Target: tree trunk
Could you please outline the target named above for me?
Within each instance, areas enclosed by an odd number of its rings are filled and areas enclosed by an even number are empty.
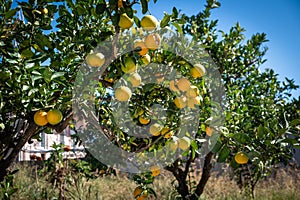
[[[24,121],[20,123],[24,123],[22,127],[25,127],[24,130],[18,130],[17,136],[13,138],[12,139],[11,141],[7,146],[3,153],[3,157],[0,161],[0,182],[2,182],[11,169],[9,168],[11,167],[22,148],[31,137],[36,134],[38,130],[38,126],[33,123],[29,123],[28,121]],[[12,135],[14,134],[10,134],[8,135]]]
[[[186,174],[180,167],[179,169],[178,162],[180,161],[176,160],[171,166],[166,167],[166,169],[172,173],[176,179],[178,183],[178,187],[176,188],[178,192],[184,200],[187,199],[187,198],[189,194],[189,189],[186,180]]]
[[[202,194],[204,190],[206,184],[210,176],[212,167],[213,166],[211,162],[213,155],[212,151],[211,153],[210,151],[205,157],[203,169],[201,178],[196,188],[196,189],[192,195],[191,194],[190,200],[198,200],[199,198]]]

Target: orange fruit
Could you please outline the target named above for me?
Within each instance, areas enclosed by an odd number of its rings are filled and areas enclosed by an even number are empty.
[[[137,72],[133,73],[129,76],[129,80],[133,87],[138,87],[142,82],[141,76],[137,73],[135,73]]]
[[[128,101],[130,98],[132,94],[131,90],[129,90],[131,89],[125,86],[120,86],[120,87],[116,89],[115,94],[116,99],[120,101]]]
[[[50,124],[53,125],[59,124],[62,120],[63,119],[63,115],[62,115],[61,111],[60,111],[57,109],[50,109],[52,110],[48,111],[47,115],[47,119]]]
[[[169,129],[171,128],[165,127],[161,130],[161,135],[165,136],[163,137],[167,139],[171,137],[171,135],[172,137],[174,133],[172,133],[174,132]]]
[[[41,111],[37,111],[34,115],[34,120],[35,124],[39,126],[43,126],[47,124],[48,123],[47,116],[47,112],[40,110]]]
[[[113,83],[114,79],[112,78],[105,77],[104,80],[110,83]]]
[[[138,200],[145,200],[147,198],[148,194],[147,190],[145,190],[140,186],[139,186],[136,188],[135,189],[133,193],[135,199]]]
[[[179,90],[175,85],[175,81],[173,80],[171,80],[169,84],[169,87],[171,91],[178,92]]]
[[[177,108],[181,109],[186,107],[187,103],[187,98],[184,96],[179,96],[181,97],[177,97],[174,99],[174,103]]]
[[[189,80],[187,78],[183,77],[184,78],[179,79],[176,84],[177,84],[177,85],[179,89],[179,90],[184,92],[188,90],[189,90],[191,85]]]
[[[247,163],[249,159],[247,155],[242,152],[238,152],[235,156],[234,158],[237,163],[240,164],[246,164]]]
[[[134,58],[132,57],[129,57],[125,58],[124,66],[123,64],[121,67],[122,71],[125,73],[131,73],[136,71],[136,62]]]
[[[147,31],[151,31],[155,29],[157,27],[158,23],[157,19],[152,15],[145,15],[141,20],[141,25],[143,29]]]
[[[101,53],[91,53],[87,55],[86,58],[86,62],[89,66],[94,67],[101,67],[105,62],[105,56]]]
[[[158,49],[161,43],[161,38],[159,34],[155,33],[147,35],[145,39],[145,43],[146,47],[152,50],[154,50]]]
[[[160,124],[156,123],[155,123],[151,125],[149,131],[151,135],[155,136],[159,136],[160,134],[161,129],[162,131],[162,126]]]
[[[123,8],[124,7],[123,4],[123,0],[118,0],[118,6],[119,8]]]
[[[183,150],[187,150],[190,146],[191,141],[190,140],[188,137],[184,136],[185,137],[179,138],[178,143],[178,147]]]
[[[169,150],[172,151],[176,151],[178,147],[178,138],[175,136],[174,135],[171,139],[170,143],[169,144]]]
[[[207,135],[210,136],[212,135],[213,131],[213,129],[211,127],[207,126],[205,130]]]
[[[48,13],[48,9],[47,8],[43,8],[42,11],[43,14],[47,15]]]
[[[206,71],[203,65],[199,64],[195,64],[193,68],[190,69],[190,73],[193,78],[199,78],[203,76],[206,72]]]
[[[147,118],[142,117],[144,116],[139,116],[139,122],[144,125],[149,124],[151,120]]]
[[[138,49],[141,49],[137,52],[142,56],[143,56],[147,54],[148,50],[148,49],[145,44],[142,40],[135,40],[134,43],[134,49],[140,48]]]
[[[64,151],[68,151],[66,152],[71,151],[71,146],[67,145],[66,145],[63,147]]]
[[[150,167],[150,171],[152,172],[152,176],[155,177],[159,175],[160,173],[160,167],[156,165]]]
[[[188,90],[187,89],[186,96],[189,97],[194,97],[198,96],[200,92],[199,91],[198,87],[193,85],[192,84]]]
[[[120,28],[124,29],[128,29],[131,28],[134,22],[134,20],[132,18],[128,17],[129,16],[125,13],[124,13],[120,15],[120,19],[118,24]]]

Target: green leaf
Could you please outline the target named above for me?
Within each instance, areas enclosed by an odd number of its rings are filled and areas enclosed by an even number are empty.
[[[137,27],[141,27],[140,23],[140,19],[136,16],[133,17],[135,23]]]
[[[170,14],[169,16],[166,12],[164,15],[164,17],[161,21],[160,26],[162,28],[168,25],[168,24],[170,20]]]
[[[300,119],[295,119],[290,122],[290,126],[294,127],[295,126],[299,125],[300,123]]]
[[[46,82],[49,83],[51,82],[52,72],[50,68],[46,68],[43,73],[43,77]]]
[[[176,27],[177,31],[181,34],[183,34],[183,32],[181,26],[177,23],[176,24],[175,22],[171,24]]]
[[[109,0],[109,4],[110,8],[114,10],[115,8],[116,10],[117,6],[118,0]]]
[[[126,6],[125,11],[128,17],[133,18],[134,14],[133,16],[133,9],[131,7],[127,7]]]
[[[293,144],[297,144],[298,141],[296,140],[298,139],[286,138],[282,140],[281,143],[286,143]]]
[[[258,138],[263,138],[265,135],[265,130],[263,126],[261,124],[258,128],[257,133]]]
[[[217,162],[225,162],[226,158],[228,157],[230,153],[230,150],[225,144],[221,150],[220,150],[217,160]]]
[[[250,140],[249,136],[244,133],[237,133],[233,135],[234,140],[239,143],[242,144],[248,143]]]
[[[51,76],[51,80],[52,80],[59,77],[64,76],[65,73],[63,72],[56,72]]]
[[[96,8],[96,13],[100,15],[104,13],[106,8],[106,4],[105,3],[101,3],[97,5]]]
[[[18,9],[13,9],[5,13],[5,17],[3,17],[7,20],[11,18],[16,14],[17,10]]]
[[[117,13],[111,17],[112,22],[114,26],[118,26],[119,21],[120,19],[120,15]]]
[[[142,14],[145,14],[148,10],[148,4],[147,0],[141,0],[142,8]]]
[[[192,148],[196,150],[198,149],[198,147],[197,143],[193,140],[191,143]]]
[[[179,13],[178,14],[178,9],[177,11],[176,7],[173,7],[172,12],[172,17],[177,18]]]
[[[34,54],[30,49],[26,49],[22,51],[21,56],[28,58],[30,58],[34,56]]]
[[[220,141],[218,141],[212,145],[209,146],[209,148],[210,148],[212,153],[216,153],[220,150],[223,145]]]
[[[86,12],[85,8],[84,8],[80,5],[79,4],[76,10],[78,15],[84,15]]]
[[[27,63],[25,66],[26,69],[29,69],[34,67],[35,65],[35,63]]]

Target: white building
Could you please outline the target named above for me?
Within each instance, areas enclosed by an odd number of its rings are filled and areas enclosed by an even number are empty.
[[[68,158],[72,159],[76,158],[80,158],[84,157],[86,153],[85,152],[84,147],[82,146],[75,145],[73,139],[72,141],[71,135],[74,134],[72,130],[68,127],[61,133],[56,133],[55,131],[51,134],[41,133],[41,141],[35,140],[37,139],[32,139],[33,143],[30,144],[27,142],[22,149],[19,154],[17,160],[19,161],[40,160],[45,160],[49,158],[51,154],[51,153],[54,149],[52,147],[53,144],[64,144],[64,146],[68,146],[69,149],[63,153],[64,158]]]

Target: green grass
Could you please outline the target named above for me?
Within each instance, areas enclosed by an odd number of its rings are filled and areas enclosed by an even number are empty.
[[[73,179],[64,189],[66,199],[97,200],[104,200],[109,199],[118,200],[128,200],[133,199],[132,193],[137,185],[131,180],[127,178],[127,174],[118,173],[117,176],[110,175],[88,180],[84,178]],[[36,168],[26,165],[22,166],[17,166],[20,170],[15,177],[14,184],[18,189],[17,193],[14,194],[11,199],[22,200],[45,200],[49,199],[53,200],[58,198],[59,190],[46,180],[46,177],[40,177],[36,172]],[[296,182],[300,180],[299,176],[295,177],[295,173],[291,174],[287,173],[285,170],[281,170],[275,179],[269,179],[259,182],[256,188],[255,193],[256,199],[261,200],[295,200],[300,199],[300,185]],[[207,200],[235,200],[248,199],[240,193],[238,186],[226,175],[219,177],[212,175],[201,198]],[[173,177],[169,173],[164,171],[155,181],[151,186],[157,194],[157,200],[170,199],[180,199],[177,194],[172,185]],[[155,199],[154,197],[150,197],[147,199]],[[1,193],[0,189],[0,199],[2,199]]]

